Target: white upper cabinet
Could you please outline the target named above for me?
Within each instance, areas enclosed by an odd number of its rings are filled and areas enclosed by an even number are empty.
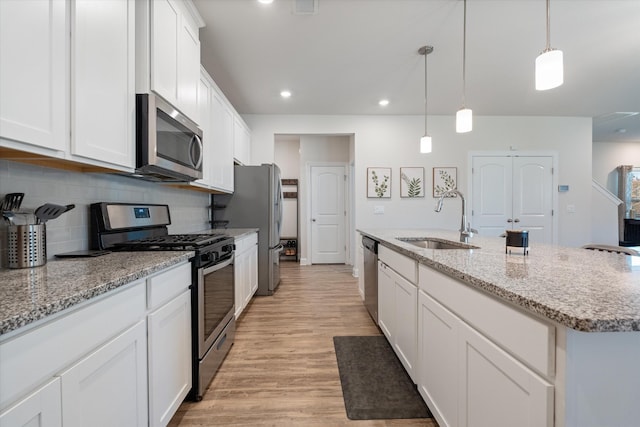
[[[208,157],[212,168],[211,173],[212,185],[217,189],[228,192],[233,192],[234,188],[234,172],[233,168],[234,162],[234,111],[220,90],[214,85],[212,92],[211,103],[212,108],[211,125],[212,151]]]
[[[68,140],[69,118],[68,106],[69,88],[67,73],[67,64],[69,57],[69,46],[67,34],[66,5],[64,0],[24,0],[20,1],[0,1],[0,138],[21,142],[36,147],[62,151],[66,150]],[[10,141],[0,141],[3,146],[12,146]]]
[[[203,133],[203,178],[197,181],[195,185],[222,192],[233,193],[233,124],[234,110],[204,68],[201,68],[197,93],[198,115]]]
[[[151,67],[150,71],[151,83],[151,88],[176,107],[178,103],[178,69],[177,65],[178,57],[178,38],[181,30],[180,25],[180,11],[177,2],[169,0],[157,0],[151,2],[151,17],[150,22],[151,26],[150,51]]]
[[[0,144],[5,147],[73,162],[81,169],[85,164],[132,172],[134,164],[135,111],[134,64],[135,31],[134,0],[104,0],[99,2],[86,0],[28,0],[26,1],[0,1],[0,90]]]
[[[118,165],[133,168],[135,156],[135,38],[134,0],[102,0],[98,2],[91,0],[75,0],[72,18],[72,83],[73,87],[71,107],[72,113],[71,154],[101,160]]]
[[[203,177],[195,182],[206,187],[210,185],[211,181],[211,169],[210,165],[211,159],[211,147],[212,143],[211,138],[211,94],[212,90],[210,80],[207,75],[203,71],[199,79],[197,94],[198,116],[198,122],[203,134],[202,142],[203,144]]]
[[[236,115],[234,119],[234,132],[233,136],[234,140],[234,157],[237,162],[244,165],[250,165],[250,142],[251,136],[248,128],[240,116]]]
[[[181,0],[137,0],[136,5],[136,47],[137,51],[136,92],[143,93],[153,90],[191,119],[200,124],[198,110],[198,90],[200,71],[200,53],[199,28],[205,25],[191,1]]]
[[[182,17],[179,38],[179,44],[177,61],[178,77],[177,83],[178,89],[178,105],[184,112],[188,116],[192,117],[196,123],[198,118],[197,111],[197,91],[200,74],[200,52],[199,29],[189,14],[183,14]]]

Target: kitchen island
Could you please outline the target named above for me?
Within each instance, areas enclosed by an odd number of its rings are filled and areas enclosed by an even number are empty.
[[[478,249],[424,249],[397,238],[427,237],[457,242],[460,233],[440,230],[381,230],[365,229],[358,232],[380,242],[379,282],[380,326],[389,339],[384,315],[388,300],[395,300],[396,308],[387,319],[392,345],[415,381],[441,426],[465,426],[495,420],[492,425],[595,426],[635,426],[640,418],[640,363],[640,257],[531,243],[528,256],[518,249],[505,254],[505,239],[474,236],[469,243]],[[415,337],[415,343],[405,340],[404,336]],[[412,326],[416,332],[405,334]],[[415,309],[415,316],[406,315]]]

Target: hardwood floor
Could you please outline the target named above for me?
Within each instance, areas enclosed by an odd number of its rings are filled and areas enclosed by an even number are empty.
[[[275,294],[269,297],[255,297],[239,320],[234,344],[201,402],[184,402],[170,423],[171,427],[212,426],[415,426],[438,427],[434,419],[350,421],[346,416],[332,338],[338,335],[374,335],[381,334],[369,316],[359,296],[357,281],[351,275],[351,267],[342,265],[325,265],[301,266],[293,262],[283,262],[281,266],[282,282]]]

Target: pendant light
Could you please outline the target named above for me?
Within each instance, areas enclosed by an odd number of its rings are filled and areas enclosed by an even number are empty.
[[[472,130],[472,110],[467,108],[466,107],[466,35],[466,22],[467,0],[464,0],[463,37],[463,60],[462,81],[463,87],[462,108],[456,112],[456,133],[465,133]]]
[[[536,58],[535,65],[535,82],[536,90],[548,90],[559,86],[563,84],[563,53],[559,50],[551,48],[550,43],[550,0],[546,0],[546,49]]]
[[[431,153],[432,149],[432,138],[428,135],[427,130],[427,55],[433,52],[433,46],[426,45],[420,48],[417,52],[425,57],[425,87],[424,85],[425,95],[424,99],[425,105],[425,131],[424,136],[420,140],[420,153]]]

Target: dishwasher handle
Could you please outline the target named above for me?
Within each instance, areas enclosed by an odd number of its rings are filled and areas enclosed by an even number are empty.
[[[366,236],[362,236],[362,243],[364,248],[376,254],[378,254],[378,242]]]

